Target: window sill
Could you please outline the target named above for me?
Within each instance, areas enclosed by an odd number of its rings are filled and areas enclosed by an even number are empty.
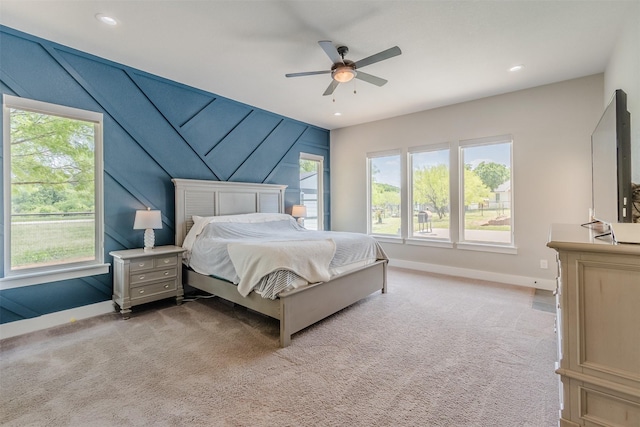
[[[95,264],[97,265],[75,267],[56,270],[42,271],[41,272],[7,276],[0,279],[0,290],[22,287],[64,280],[90,276],[109,273],[110,264]]]
[[[372,237],[379,242],[384,243],[386,243],[403,244],[405,240],[400,237],[389,236],[385,236],[370,234],[371,238]]]
[[[424,246],[432,247],[445,248],[451,249],[454,248],[453,242],[447,240],[425,239],[407,239],[406,242],[407,245]]]
[[[456,244],[456,249],[475,251],[488,252],[508,254],[517,254],[517,247],[509,245],[499,245],[488,243],[478,243],[462,242]]]

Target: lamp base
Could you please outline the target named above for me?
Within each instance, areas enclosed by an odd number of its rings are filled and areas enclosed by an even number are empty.
[[[154,230],[150,228],[149,229],[145,229],[144,238],[144,250],[145,252],[150,251],[154,248],[155,242],[155,237]]]

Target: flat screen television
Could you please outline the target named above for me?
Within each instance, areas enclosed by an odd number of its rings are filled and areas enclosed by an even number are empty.
[[[614,223],[632,222],[632,206],[631,147],[630,114],[627,110],[627,96],[623,90],[617,89],[614,94],[612,99],[606,108],[592,135],[591,141],[592,159],[592,220],[607,225]]]

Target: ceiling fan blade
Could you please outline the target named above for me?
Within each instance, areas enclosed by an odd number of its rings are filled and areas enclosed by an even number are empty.
[[[361,68],[368,65],[400,55],[402,53],[398,45],[393,47],[355,62],[356,69]]]
[[[323,94],[323,96],[331,95],[335,90],[339,84],[339,82],[335,80],[332,80],[330,84],[327,88]]]
[[[373,84],[377,86],[381,86],[385,85],[388,81],[385,79],[369,74],[359,71],[357,71],[356,78],[367,82]]]
[[[293,73],[285,74],[285,77],[293,77],[306,76],[323,74],[327,74],[331,73],[331,70],[326,70],[322,71],[315,71],[305,72]]]
[[[319,41],[318,43],[328,56],[334,64],[337,63],[342,63],[343,61],[336,48],[331,41]]]

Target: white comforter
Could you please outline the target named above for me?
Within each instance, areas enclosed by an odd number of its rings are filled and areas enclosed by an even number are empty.
[[[299,241],[280,241],[245,243],[229,243],[227,247],[231,260],[239,277],[238,290],[242,296],[246,296],[250,293],[255,285],[265,276],[277,270],[289,270],[294,272],[309,283],[321,282],[330,280],[329,265],[335,254],[336,246],[332,239]]]
[[[378,259],[388,259],[381,247],[371,236],[358,233],[315,231],[307,230],[299,226],[292,217],[282,215],[266,222],[215,222],[197,221],[189,236],[186,259],[189,266],[196,272],[221,278],[239,285],[238,291],[244,296],[257,286],[261,278],[286,270],[293,272],[293,279],[298,276],[304,280],[291,280],[284,289],[308,283],[322,282],[349,269],[369,264]],[[272,298],[276,295],[262,295]]]

